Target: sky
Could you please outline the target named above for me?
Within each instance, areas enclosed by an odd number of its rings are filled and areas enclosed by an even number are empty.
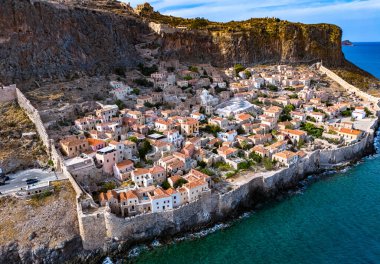
[[[295,22],[312,23],[331,23],[340,26],[343,30],[343,39],[348,39],[354,42],[376,41],[380,42],[380,0],[285,0],[213,0],[209,1],[195,0],[155,0],[153,1],[148,1],[155,9],[164,14],[188,18],[203,17],[213,21],[225,22],[232,20],[244,20],[253,17],[274,17]],[[130,3],[133,7],[144,2],[144,0],[121,0]]]

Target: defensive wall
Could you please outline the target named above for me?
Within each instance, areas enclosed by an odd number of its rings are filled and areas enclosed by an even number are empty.
[[[5,102],[12,101],[16,100],[21,108],[23,109],[35,126],[39,136],[43,143],[51,160],[53,161],[56,171],[63,174],[70,182],[72,186],[76,193],[77,205],[77,209],[80,231],[82,235],[83,232],[83,222],[79,220],[81,220],[80,214],[82,209],[82,203],[88,208],[97,208],[97,206],[94,202],[91,196],[85,192],[68,170],[64,164],[64,160],[58,149],[56,148],[55,143],[52,139],[50,139],[38,111],[19,89],[14,85],[9,86],[0,88],[0,102]]]
[[[380,98],[376,97],[373,96],[348,83],[332,71],[328,69],[321,64],[319,66],[319,71],[325,74],[330,78],[339,84],[348,92],[353,93],[358,96],[365,100],[367,100],[372,103],[378,108],[378,106]]]
[[[301,180],[308,174],[317,173],[334,165],[360,158],[366,154],[373,143],[374,137],[374,129],[378,126],[376,121],[361,141],[348,146],[332,150],[316,150],[289,167],[280,170],[259,175],[254,175],[245,183],[234,187],[231,191],[223,194],[208,192],[203,193],[200,199],[172,210],[159,213],[148,213],[126,218],[122,218],[113,214],[105,207],[99,208],[94,202],[91,196],[85,192],[72,176],[64,165],[63,158],[53,142],[49,137],[37,110],[23,94],[15,87],[0,90],[0,98],[6,98],[10,100],[16,99],[21,107],[25,110],[29,117],[35,124],[38,132],[48,151],[57,171],[63,173],[70,181],[77,194],[77,209],[80,232],[84,248],[89,250],[102,248],[108,242],[113,240],[124,241],[131,243],[152,239],[159,236],[167,236],[176,234],[209,224],[225,218],[242,206],[249,206],[253,204],[257,195],[274,193]],[[377,104],[379,99],[362,92],[342,80],[321,65],[320,70],[349,90]]]
[[[343,148],[332,150],[316,150],[289,167],[277,171],[269,172],[259,176],[251,175],[251,179],[245,183],[234,188],[229,192],[222,194],[211,192],[204,192],[200,199],[172,210],[158,213],[150,213],[124,218],[112,214],[107,207],[81,211],[80,220],[83,224],[83,244],[86,249],[92,249],[101,248],[105,242],[113,240],[125,241],[129,243],[134,243],[152,239],[161,236],[169,236],[201,227],[225,218],[234,213],[238,208],[253,206],[256,196],[273,194],[297,183],[307,175],[320,172],[342,162],[346,162],[357,159],[365,155],[373,142],[374,131],[370,131],[361,141]]]

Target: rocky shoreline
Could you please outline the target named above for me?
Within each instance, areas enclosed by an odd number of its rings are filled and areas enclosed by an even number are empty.
[[[295,195],[309,186],[318,181],[319,181],[332,176],[331,175],[350,168],[360,162],[363,158],[373,154],[374,152],[374,147],[361,157],[354,160],[333,166],[329,169],[321,171],[311,175],[309,173],[300,179],[284,186],[276,191],[270,192],[263,192],[259,190],[252,196],[255,196],[255,200],[250,204],[241,204],[234,213],[227,216],[225,218],[214,221],[206,225],[198,226],[195,228],[184,233],[173,236],[163,236],[154,240],[149,240],[131,244],[125,241],[113,241],[107,246],[106,251],[91,254],[90,260],[88,257],[86,263],[98,263],[103,259],[108,258],[116,261],[112,263],[121,263],[127,259],[133,261],[133,258],[138,256],[142,251],[154,249],[156,247],[176,243],[181,241],[201,238],[217,231],[229,227],[241,219],[247,217],[252,213],[263,209],[267,205],[274,202],[280,202],[288,197]]]

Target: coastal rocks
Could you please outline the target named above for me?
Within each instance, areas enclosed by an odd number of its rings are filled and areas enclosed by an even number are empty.
[[[34,248],[20,246],[18,242],[13,242],[6,245],[0,247],[0,263],[62,263],[66,261],[70,261],[83,259],[85,255],[82,246],[80,236],[64,242],[61,247],[54,248],[50,248],[46,245],[39,245]]]

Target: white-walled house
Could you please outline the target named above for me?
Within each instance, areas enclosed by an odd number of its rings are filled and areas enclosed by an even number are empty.
[[[163,190],[161,188],[157,188],[154,190],[154,194],[155,195],[151,196],[151,205],[152,211],[153,213],[157,212],[161,212],[167,210],[173,209],[172,197]]]
[[[226,132],[218,132],[217,135],[218,138],[225,142],[232,142],[234,141],[236,136],[237,136],[237,132],[234,130]]]
[[[354,111],[352,113],[352,118],[357,119],[355,120],[360,120],[365,118],[366,116],[365,108],[363,107],[356,107]]]
[[[134,169],[134,165],[132,161],[130,160],[125,160],[118,163],[114,164],[113,168],[114,176],[117,179],[121,181],[124,181],[130,178],[130,175],[131,173]]]

